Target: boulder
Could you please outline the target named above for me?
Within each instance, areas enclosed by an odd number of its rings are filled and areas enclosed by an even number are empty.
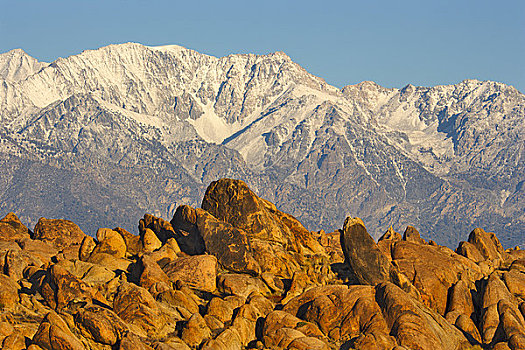
[[[319,339],[312,337],[297,337],[288,345],[288,349],[293,350],[291,349],[298,350],[329,350],[330,348],[327,343],[324,342]]]
[[[240,337],[241,343],[243,346],[247,346],[250,343],[256,341],[257,337],[256,330],[258,321],[263,319],[266,315],[262,314],[253,304],[245,304],[240,306],[234,320],[233,321],[232,328],[236,330]]]
[[[0,310],[13,310],[17,306],[19,299],[18,292],[20,287],[13,278],[11,278],[5,275],[0,273]]]
[[[162,242],[152,230],[148,228],[147,227],[141,235],[141,239],[144,252],[152,252],[158,249],[162,246]]]
[[[223,293],[230,295],[234,295],[242,297],[246,299],[251,293],[257,293],[265,295],[271,294],[268,288],[262,280],[248,275],[240,274],[222,274],[218,276],[217,282],[217,286],[219,290]]]
[[[155,234],[162,243],[165,243],[169,238],[173,238],[175,236],[175,232],[170,222],[167,221],[161,218],[159,218],[149,214],[145,214],[143,218],[139,222],[139,231],[142,237],[148,227]]]
[[[525,321],[523,315],[519,309],[518,303],[513,294],[507,288],[505,284],[499,277],[497,273],[492,273],[486,281],[484,286],[481,307],[483,311],[480,328],[482,336],[483,342],[487,344],[492,344],[503,341],[509,342],[511,349],[519,349],[522,343],[522,338],[525,333]]]
[[[505,256],[504,250],[501,244],[495,234],[491,232],[486,232],[480,228],[475,228],[470,234],[468,238],[468,242],[475,246],[484,258],[490,260],[504,260]]]
[[[117,227],[113,229],[113,230],[119,233],[124,240],[126,247],[126,252],[127,256],[132,256],[136,255],[140,253],[142,249],[142,245],[140,240],[140,236],[131,233],[122,228],[118,227]]]
[[[228,223],[218,220],[210,214],[201,209],[194,209],[196,213],[198,229],[205,243],[205,248],[207,252],[217,257],[218,261],[224,268],[234,272],[245,273],[256,275],[261,272],[261,268],[258,262],[254,258],[249,249],[249,243],[247,233],[240,229],[234,227]]]
[[[467,281],[474,282],[482,277],[479,267],[475,263],[468,259],[440,246],[424,245],[418,243],[403,241],[399,241],[394,245],[392,253],[393,262],[399,269],[413,284],[418,291],[424,304],[436,311],[444,317],[446,311],[449,289],[458,281],[461,276]]]
[[[26,349],[26,337],[19,333],[13,333],[5,338],[1,344],[2,344],[2,349],[9,350],[21,350]]]
[[[165,283],[166,285],[170,285],[170,279],[157,263],[151,256],[147,255],[143,255],[140,260],[142,271],[140,275],[140,285],[144,288],[148,289],[156,283]]]
[[[40,218],[34,229],[34,239],[41,240],[52,244],[59,249],[62,249],[74,244],[80,245],[85,237],[86,236],[74,222],[68,220]]]
[[[173,307],[175,307],[181,314],[185,314],[185,311],[180,309],[184,309],[191,314],[199,312],[199,305],[192,297],[181,290],[176,290],[170,289],[161,293],[157,297],[157,301],[166,303]]]
[[[74,319],[75,323],[78,328],[86,338],[90,338],[96,342],[113,346],[119,342],[128,331],[127,325],[111,310],[99,306],[91,305],[79,310],[75,315]]]
[[[420,237],[420,233],[412,226],[407,226],[407,227],[403,235],[403,240],[406,241],[422,244],[426,244],[426,242]]]
[[[52,244],[46,242],[35,240],[28,238],[22,238],[17,241],[23,252],[31,256],[34,260],[38,260],[43,264],[51,262],[52,258],[57,255],[58,251]],[[78,252],[76,257],[78,259]]]
[[[87,261],[93,264],[96,264],[107,268],[112,271],[127,271],[132,263],[132,261],[124,258],[118,258],[110,254],[99,252],[97,253],[91,254]]]
[[[289,344],[294,340],[299,337],[309,336],[321,339],[324,338],[323,334],[314,323],[306,322],[284,311],[274,311],[267,315],[263,325],[262,334],[263,340],[266,347],[281,347],[283,343]],[[279,329],[288,328],[295,330],[296,332],[279,333]],[[289,337],[293,339],[285,339]]]
[[[476,246],[471,243],[463,241],[458,245],[458,248],[456,248],[456,253],[465,257],[477,263],[481,262],[481,261],[485,260],[485,258],[476,247]]]
[[[525,300],[525,273],[517,271],[519,269],[511,269],[511,270],[503,274],[503,279],[509,291],[516,296],[521,298]]]
[[[171,221],[171,224],[175,232],[175,238],[181,250],[190,255],[197,255],[202,254],[206,251],[205,243],[197,225],[197,211],[198,210],[186,205],[182,205],[178,207]]]
[[[181,280],[190,286],[190,287],[205,291],[212,292],[216,289],[217,259],[211,255],[197,255],[193,256],[183,257],[169,263],[163,268],[164,271],[171,281],[176,282],[177,280]]]
[[[370,333],[377,341],[375,345],[380,348],[386,348],[395,346],[395,340],[389,336],[390,331],[375,300],[376,291],[373,286],[356,285],[350,286],[332,285],[311,288],[289,302],[284,306],[283,310],[304,320],[318,325],[323,334],[338,342],[345,342],[360,336],[366,337]]]
[[[181,339],[177,338],[170,338],[169,340],[162,342],[158,342],[152,347],[156,350],[191,350],[191,348],[186,345]]]
[[[473,293],[465,280],[459,280],[454,286],[450,288],[449,295],[449,300],[445,317],[450,323],[455,325],[458,329],[462,330],[464,334],[469,335],[472,343],[481,343],[482,341],[481,336],[473,320],[476,316],[474,303],[472,297]]]
[[[318,254],[326,255],[325,251],[311,232],[307,230],[293,217],[276,209],[275,205],[255,195],[244,182],[239,180],[223,179],[212,182],[206,191],[201,207],[217,219],[245,232],[249,243],[250,252],[264,272],[270,272],[283,277],[291,277],[295,271],[300,269],[301,261],[297,261],[296,256],[310,256]],[[236,245],[237,237],[234,233],[232,243]]]
[[[54,309],[59,310],[71,307],[75,309],[78,305],[89,304],[95,301],[99,302],[103,304],[107,304],[107,302],[103,296],[96,290],[87,285],[85,282],[77,278],[63,267],[55,263],[50,269],[41,289],[41,293],[49,306]]]
[[[5,217],[0,220],[0,240],[11,241],[17,240],[19,239],[30,238],[32,233],[19,219],[14,213],[10,212]]]
[[[43,349],[50,350],[82,350],[86,349],[80,340],[73,334],[65,321],[57,314],[52,311],[45,316],[32,340],[33,343],[39,346]]]
[[[118,349],[121,350],[153,350],[153,348],[146,344],[142,338],[132,332],[128,332],[123,338],[120,342]]]
[[[96,235],[97,237],[98,243],[93,250],[91,254],[103,253],[114,256],[116,258],[124,258],[127,250],[126,244],[122,236],[116,231],[106,228],[99,228]]]
[[[208,303],[206,315],[214,317],[224,324],[224,323],[231,322],[234,314],[234,310],[242,306],[245,300],[243,298],[236,296],[229,296],[223,299],[215,297]]]
[[[348,217],[345,221],[343,229],[341,233],[341,243],[345,257],[346,262],[351,268],[360,283],[374,285],[386,281],[390,281],[390,275],[393,267],[385,255],[380,250],[372,238],[368,233],[362,220],[358,218],[352,218]]]
[[[126,282],[122,282],[113,301],[113,311],[123,320],[129,325],[131,330],[144,336],[155,338],[165,331],[164,328],[166,321],[165,317],[162,313],[152,295],[145,289],[134,284]]]
[[[219,334],[216,338],[209,341],[202,347],[202,350],[243,350],[241,337],[235,328],[228,328]]]
[[[402,236],[397,232],[390,226],[386,232],[379,239],[377,243],[377,245],[381,252],[390,260],[392,259],[391,257],[391,253],[394,243],[402,239]]]
[[[197,347],[201,344],[207,339],[211,338],[211,332],[207,325],[205,321],[199,313],[194,313],[188,321],[184,327],[182,331],[181,339],[188,345],[193,348]]]
[[[79,250],[79,259],[83,261],[87,261],[96,246],[96,243],[94,239],[90,236],[85,236],[81,243]]]
[[[410,349],[433,350],[458,349],[468,348],[469,342],[459,330],[448,323],[445,319],[416,300],[412,298],[400,288],[390,282],[385,282],[376,286],[376,294],[375,298],[380,307],[390,329],[390,334],[396,338],[398,344]]]

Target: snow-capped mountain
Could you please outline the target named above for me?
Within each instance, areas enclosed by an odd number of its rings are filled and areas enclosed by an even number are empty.
[[[370,81],[339,89],[310,74],[281,52],[264,55],[233,55],[217,58],[178,46],[151,47],[130,43],[100,48],[44,64],[17,49],[0,55],[0,96],[1,142],[0,209],[16,211],[27,223],[35,223],[36,213],[72,219],[90,233],[99,227],[125,222],[131,229],[145,211],[168,218],[178,203],[196,204],[209,182],[220,177],[242,178],[258,192],[314,229],[332,230],[340,226],[346,215],[361,216],[376,237],[390,225],[400,231],[409,223],[421,229],[423,235],[446,245],[464,237],[477,225],[496,232],[505,245],[522,244],[525,227],[525,96],[514,88],[497,82],[468,80],[455,85],[426,88],[409,85],[402,89],[386,89]]]

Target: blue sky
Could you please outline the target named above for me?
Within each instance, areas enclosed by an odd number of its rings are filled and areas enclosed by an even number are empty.
[[[467,78],[498,81],[510,84],[525,93],[525,1],[487,1],[483,0],[427,1],[272,1],[197,1],[79,0],[0,0],[0,53],[19,47],[34,57],[47,61],[114,43],[133,41],[149,45],[178,44],[208,54],[219,56],[235,53],[253,53],[262,54],[274,51],[283,51],[312,73],[339,87],[371,79],[386,87],[401,87],[409,83],[426,86],[455,83]]]

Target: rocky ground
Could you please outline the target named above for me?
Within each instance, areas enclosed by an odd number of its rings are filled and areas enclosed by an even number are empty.
[[[415,228],[409,226],[402,235],[389,228],[377,244],[369,235],[361,218],[347,218],[341,230],[330,233],[308,231],[293,217],[276,209],[275,205],[257,196],[241,181],[223,179],[210,184],[200,207],[179,206],[171,222],[147,214],[139,222],[140,235],[136,236],[120,228],[98,230],[95,239],[83,233],[72,221],[41,218],[33,230],[28,229],[12,212],[0,221],[0,340],[4,349],[245,349],[525,349],[525,252],[518,249],[504,250],[494,234],[476,228],[455,251],[423,240]]]

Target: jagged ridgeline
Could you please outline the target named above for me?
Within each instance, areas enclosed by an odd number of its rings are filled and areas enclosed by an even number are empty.
[[[259,197],[242,181],[222,179],[208,186],[200,209],[185,205],[177,207],[171,223],[146,213],[139,223],[139,236],[120,228],[98,228],[96,239],[83,233],[76,224],[67,220],[41,218],[31,231],[12,212],[0,221],[0,343],[3,349],[79,349],[155,349],[159,350],[218,349],[415,349],[426,350],[525,349],[525,250],[503,249],[496,235],[477,228],[454,251],[421,238],[416,228],[408,226],[402,236],[390,227],[376,244],[360,218],[347,217],[342,228],[331,233],[309,231],[294,217],[277,209],[274,204]]]
[[[476,226],[496,231],[504,247],[523,244],[525,200],[525,97],[514,88],[498,82],[467,80],[455,85],[388,89],[368,81],[339,89],[310,74],[281,52],[264,55],[233,55],[217,58],[177,46],[151,47],[131,43],[104,47],[47,63],[40,62],[17,49],[0,55],[0,210],[17,212],[22,221],[34,226],[40,216],[71,219],[92,236],[100,226],[120,226],[132,232],[144,211],[169,219],[179,204],[198,205],[209,182],[225,177],[242,179],[260,196],[274,202],[278,208],[297,217],[308,229],[334,231],[349,213],[361,217],[376,240],[388,225],[400,230],[410,224],[420,228],[423,237],[451,247]]]

